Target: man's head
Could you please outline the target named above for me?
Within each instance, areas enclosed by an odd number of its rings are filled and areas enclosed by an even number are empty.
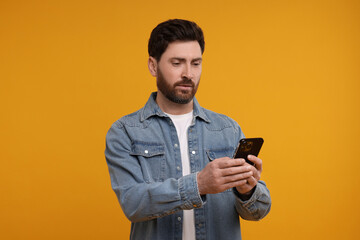
[[[174,103],[182,104],[186,104],[191,102],[197,90],[200,79],[202,68],[202,56],[204,49],[204,38],[202,30],[193,22],[176,19],[161,23],[152,31],[149,42],[149,69],[151,74],[157,78],[158,95],[159,101],[164,100],[168,100]]]
[[[165,51],[170,43],[177,41],[197,41],[200,46],[202,54],[205,47],[204,36],[201,28],[194,22],[186,20],[178,19],[173,19],[161,23],[154,28],[150,36],[148,44],[148,50],[149,56],[153,57],[158,61],[160,61],[162,55]]]

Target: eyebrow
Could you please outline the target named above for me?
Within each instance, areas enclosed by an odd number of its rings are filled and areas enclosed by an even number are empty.
[[[175,60],[182,61],[180,62],[184,62],[187,60],[185,58],[175,57],[173,58],[171,58],[170,61]],[[200,57],[198,58],[192,59],[191,62],[200,61],[202,61],[202,58]]]

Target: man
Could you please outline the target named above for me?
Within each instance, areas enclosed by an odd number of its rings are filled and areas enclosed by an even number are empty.
[[[214,239],[221,240],[232,239],[241,239],[239,217],[250,220],[259,220],[269,213],[271,203],[269,192],[264,183],[259,180],[262,169],[262,160],[254,156],[248,156],[255,166],[246,163],[244,159],[231,159],[240,139],[245,137],[237,123],[228,117],[202,108],[194,97],[198,87],[202,70],[202,55],[204,51],[204,38],[202,30],[193,22],[177,19],[162,22],[152,31],[148,46],[149,56],[148,65],[150,73],[157,79],[157,92],[152,94],[143,108],[136,112],[122,118],[114,123],[107,134],[105,153],[113,188],[125,214],[132,223],[130,239],[158,239],[171,240]]]

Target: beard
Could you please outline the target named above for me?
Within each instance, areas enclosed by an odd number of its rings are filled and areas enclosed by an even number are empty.
[[[164,77],[159,68],[158,67],[157,87],[160,92],[169,100],[175,103],[182,104],[186,104],[190,102],[191,102],[197,91],[200,80],[195,86],[195,83],[190,79],[186,77],[183,77],[181,81],[176,82],[173,86],[169,84],[167,80]],[[188,90],[180,89],[176,89],[176,86],[180,86],[181,85],[185,85],[190,86],[192,87]]]

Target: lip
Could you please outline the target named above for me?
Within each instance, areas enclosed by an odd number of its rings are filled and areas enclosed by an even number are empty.
[[[193,86],[191,85],[180,84],[182,85],[178,85],[175,87],[182,89],[189,89],[193,88]]]
[[[181,83],[183,84],[178,84],[175,86],[184,87],[193,87],[193,84],[189,83],[191,84],[187,84]]]

